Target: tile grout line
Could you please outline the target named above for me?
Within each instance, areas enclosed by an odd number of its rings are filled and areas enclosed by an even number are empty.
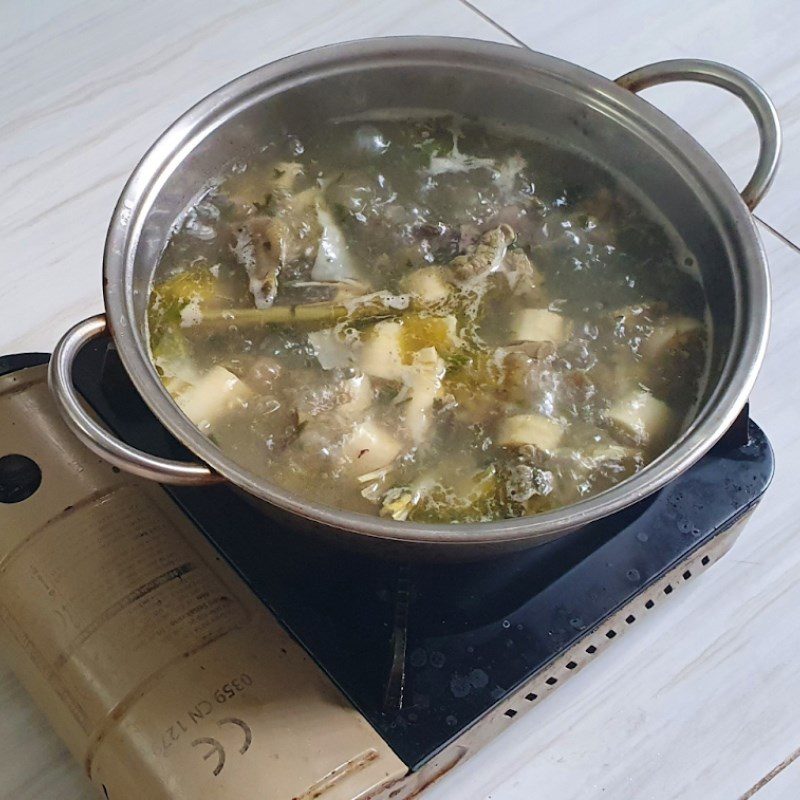
[[[767,773],[739,798],[739,800],[749,800],[766,785],[800,757],[800,747],[779,764]],[[468,0],[458,0],[465,6],[501,33],[522,47],[529,50],[530,46],[514,35],[507,29]],[[772,235],[795,252],[800,253],[800,247],[762,218],[753,213],[753,218],[765,228]]]
[[[796,252],[800,253],[800,247],[762,218],[753,213],[753,216],[765,229],[787,246]]]
[[[513,41],[518,45],[529,50],[533,49],[528,44],[513,34],[505,27],[468,0],[457,0],[464,6],[470,10],[501,33]],[[777,238],[796,252],[800,253],[800,246],[794,242],[760,217],[754,214],[752,216]]]
[[[474,13],[501,33],[513,41],[518,45],[526,49],[532,49],[525,42],[514,35],[507,29],[468,0],[457,0],[463,5]]]
[[[798,759],[800,756],[800,747],[779,764],[767,773],[739,798],[739,800],[748,800],[751,798],[779,774]]]

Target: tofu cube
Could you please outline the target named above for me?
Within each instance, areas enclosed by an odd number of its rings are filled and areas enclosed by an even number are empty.
[[[674,424],[673,413],[667,404],[656,398],[647,389],[637,389],[628,393],[609,408],[607,418],[611,424],[638,444],[645,445],[655,440],[662,440],[668,433]]]
[[[549,341],[559,345],[567,338],[568,332],[567,320],[563,316],[545,309],[531,309],[519,310],[513,314],[510,327],[510,342],[538,342]]]
[[[387,320],[376,324],[365,336],[359,359],[359,365],[364,372],[373,377],[391,380],[400,380],[403,374],[402,341],[402,325],[399,321]]]
[[[554,421],[539,414],[521,414],[505,418],[500,424],[495,442],[501,446],[513,447],[527,445],[532,445],[542,450],[552,451],[557,448],[562,438],[564,431],[561,425]]]
[[[178,405],[186,416],[202,430],[206,430],[222,417],[244,404],[252,393],[249,387],[235,375],[220,365],[212,368],[175,398]]]
[[[358,425],[345,439],[343,445],[343,454],[346,460],[352,464],[357,474],[368,473],[386,466],[398,456],[401,450],[401,444],[390,432],[373,421],[368,420]]]
[[[434,266],[421,268],[407,275],[404,281],[404,288],[409,292],[416,295],[424,302],[433,304],[445,299],[452,292],[453,287],[446,282],[444,270],[440,267]]]

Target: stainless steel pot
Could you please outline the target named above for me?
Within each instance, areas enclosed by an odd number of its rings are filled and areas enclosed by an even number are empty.
[[[761,88],[740,72],[712,62],[690,60],[668,61],[644,67],[613,82],[567,62],[516,47],[464,39],[413,37],[368,40],[331,46],[292,56],[244,75],[208,96],[174,123],[146,154],[125,186],[111,221],[105,250],[104,279],[106,314],[80,322],[59,341],[50,364],[50,385],[63,415],[78,437],[97,454],[123,469],[166,484],[198,485],[226,479],[262,502],[266,514],[283,513],[328,535],[378,542],[383,549],[415,549],[425,555],[463,557],[539,544],[565,534],[650,495],[697,461],[732,423],[749,395],[765,350],[770,312],[767,264],[750,212],[766,192],[776,169],[780,146],[779,124],[774,107]],[[179,410],[162,385],[149,360],[144,328],[150,280],[175,219],[224,165],[253,151],[263,139],[306,130],[353,113],[423,108],[469,114],[535,129],[537,135],[576,149],[631,182],[660,208],[698,257],[711,307],[713,334],[710,380],[696,419],[670,449],[634,477],[590,499],[539,516],[481,524],[435,525],[385,520],[320,505],[247,472],[219,451]],[[164,426],[200,458],[199,463],[178,463],[140,452],[112,436],[84,410],[70,376],[74,357],[84,343],[110,329],[123,363],[138,391]],[[717,85],[744,100],[756,119],[761,139],[756,171],[741,196],[711,157],[686,132],[634,93],[649,86],[680,79]]]

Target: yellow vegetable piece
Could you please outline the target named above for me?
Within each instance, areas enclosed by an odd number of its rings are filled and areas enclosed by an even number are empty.
[[[428,347],[434,347],[440,355],[446,355],[453,351],[459,344],[457,332],[457,319],[451,315],[440,317],[409,315],[403,318],[400,336],[400,343],[402,360],[406,364],[412,363],[415,354]]]
[[[216,278],[209,267],[204,264],[191,267],[176,273],[155,285],[153,291],[156,298],[160,298],[160,302],[166,304],[176,301],[187,302],[196,299],[207,301],[213,298],[215,293]]]
[[[363,346],[359,356],[359,364],[362,370],[371,376],[391,380],[402,380],[406,372],[404,368],[414,363],[416,354],[428,348],[433,348],[442,356],[454,351],[460,343],[456,332],[457,322],[455,316],[431,317],[410,314],[398,320],[385,320],[377,323],[362,335]]]

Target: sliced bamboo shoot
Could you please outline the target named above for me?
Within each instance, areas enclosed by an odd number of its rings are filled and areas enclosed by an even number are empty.
[[[659,359],[671,349],[678,347],[688,334],[700,333],[704,326],[700,320],[690,317],[670,317],[661,322],[646,339],[641,352],[644,357],[650,359]]]
[[[667,404],[656,398],[647,389],[635,389],[611,406],[607,413],[607,419],[616,427],[638,444],[645,445],[654,440],[662,440],[674,424],[672,411]]]
[[[521,414],[504,419],[500,424],[495,442],[501,446],[513,447],[525,445],[532,445],[542,450],[551,451],[558,447],[564,432],[562,427],[557,422],[538,414]]]
[[[568,334],[568,326],[567,321],[563,316],[545,309],[523,309],[513,314],[510,329],[510,339],[511,343],[520,342],[541,342],[548,341],[558,345],[565,340]]]
[[[432,421],[433,404],[440,390],[445,372],[445,365],[434,347],[427,347],[415,353],[411,366],[406,368],[405,380],[410,394],[410,400],[406,406],[405,422],[407,430],[415,444],[420,444],[425,440],[425,436]]]

